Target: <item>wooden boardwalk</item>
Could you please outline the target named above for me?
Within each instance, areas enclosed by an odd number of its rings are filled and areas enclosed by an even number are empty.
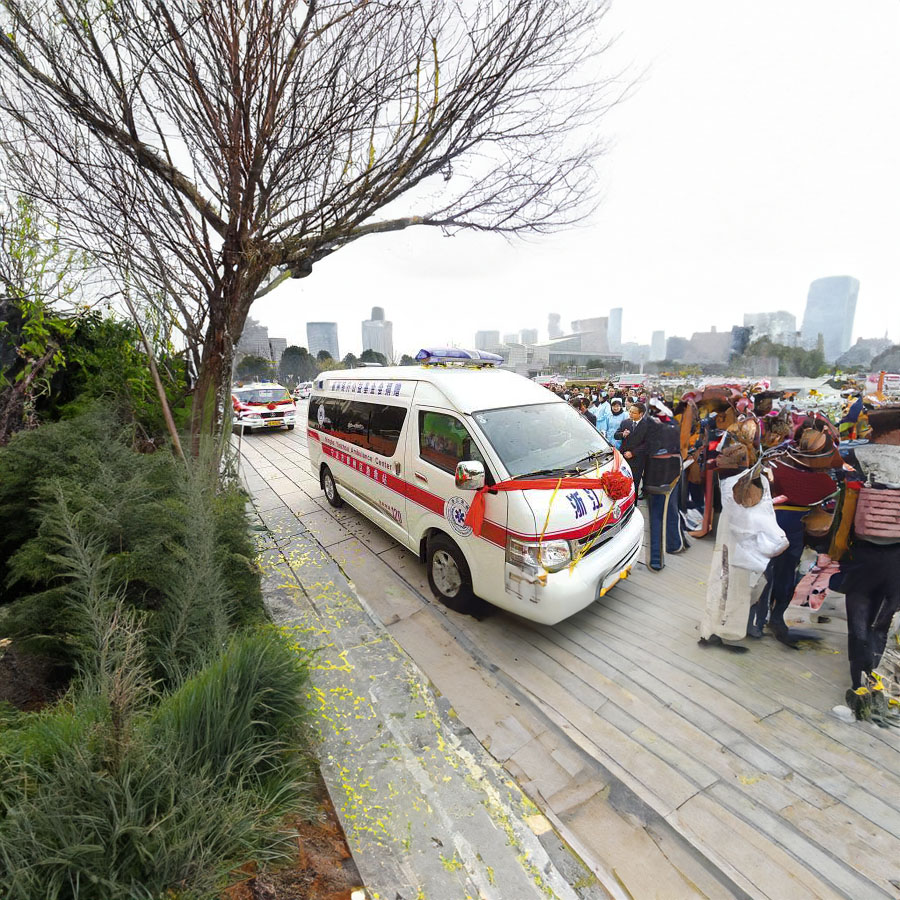
[[[638,565],[632,577],[582,613],[554,627],[535,625],[500,610],[481,621],[446,611],[432,600],[419,560],[351,509],[331,510],[309,469],[303,426],[292,433],[258,435],[242,440],[244,476],[276,527],[285,506],[298,515],[339,563],[391,633],[453,705],[462,720],[587,859],[613,873],[627,894],[636,898],[715,897],[900,899],[900,732],[863,724],[845,725],[830,714],[849,684],[842,605],[823,608],[832,622],[814,625],[824,639],[797,652],[768,637],[751,643],[751,652],[740,655],[696,643],[713,541],[699,541],[686,553],[668,558],[665,572],[655,574]]]

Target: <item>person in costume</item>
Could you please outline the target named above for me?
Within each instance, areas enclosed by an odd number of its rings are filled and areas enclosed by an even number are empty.
[[[777,640],[795,649],[799,649],[798,642],[804,639],[817,639],[817,634],[787,628],[784,618],[796,586],[797,570],[805,544],[805,519],[812,509],[836,493],[838,487],[833,472],[841,469],[843,462],[832,437],[824,428],[821,421],[806,419],[796,430],[794,439],[783,456],[771,462],[772,494],[780,500],[775,505],[776,520],[788,539],[788,548],[772,560],[766,570],[766,589],[751,612],[748,634],[760,638],[767,618],[769,630]]]
[[[869,442],[855,447],[846,456],[852,471],[847,477],[842,514],[852,518],[849,545],[840,562],[840,574],[832,579],[832,586],[842,589],[845,594],[848,630],[848,657],[852,684],[846,695],[847,703],[859,719],[874,719],[880,724],[900,724],[888,708],[881,675],[877,670],[882,661],[892,620],[900,609],[900,406],[887,406],[869,412]]]
[[[714,548],[707,579],[706,602],[700,625],[700,646],[718,646],[737,652],[746,652],[748,647],[735,643],[746,637],[748,632],[748,613],[764,582],[763,574],[770,560],[788,546],[787,538],[776,522],[769,481],[764,472],[765,461],[752,461],[749,447],[735,438],[726,440],[718,459],[722,508],[716,527]]]

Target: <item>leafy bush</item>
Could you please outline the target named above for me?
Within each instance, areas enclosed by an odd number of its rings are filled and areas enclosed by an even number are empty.
[[[118,417],[138,432],[134,438],[160,439],[165,433],[165,425],[160,404],[137,327],[130,320],[121,320],[93,313],[79,319],[72,336],[66,343],[66,367],[53,382],[52,403],[48,404],[47,415],[70,417],[82,411],[95,400],[100,399],[114,407]],[[166,353],[160,353],[158,348],[158,368],[178,427],[186,426],[190,410],[185,383],[185,368],[183,360]]]
[[[74,418],[17,434],[6,448],[0,448],[0,563],[8,565],[6,608],[0,610],[0,630],[31,648],[57,656],[65,665],[74,662],[78,640],[72,605],[61,602],[66,588],[59,583],[62,556],[71,545],[69,518],[103,547],[111,589],[122,593],[126,608],[146,613],[147,644],[154,676],[175,684],[222,647],[231,627],[263,619],[262,602],[242,493],[234,483],[222,484],[208,458],[186,464],[167,453],[141,454],[132,451],[128,430],[103,407],[94,407]]]

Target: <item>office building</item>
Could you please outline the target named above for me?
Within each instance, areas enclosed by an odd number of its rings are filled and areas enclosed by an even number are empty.
[[[550,367],[550,354],[546,347],[535,346],[522,343],[513,343],[506,346],[502,352],[505,358],[504,367],[524,376],[530,376]]]
[[[510,345],[519,343],[519,337],[518,333],[508,333],[503,335],[503,344]]]
[[[550,364],[586,365],[589,360],[605,360],[611,356],[609,349],[607,335],[607,318],[602,317],[573,321],[573,333],[559,336],[539,346],[548,352]]]
[[[337,322],[309,322],[306,327],[307,333],[307,342],[309,353],[314,357],[322,350],[327,351],[333,359],[340,360],[338,341]]]
[[[686,361],[689,356],[691,348],[690,340],[686,338],[678,336],[668,337],[666,344],[666,359],[677,361]]]
[[[476,332],[475,339],[475,349],[491,352],[495,352],[500,346],[500,331],[487,330]]]
[[[621,351],[622,341],[622,322],[623,308],[614,308],[610,310],[608,320],[608,340],[610,351],[614,353]]]
[[[640,366],[649,361],[651,347],[647,344],[639,344],[635,342],[623,342],[620,346],[620,352],[622,360]]]
[[[522,344],[528,346],[536,345],[538,341],[538,329],[522,329],[520,333],[520,339]]]
[[[664,331],[653,331],[651,337],[650,352],[649,361],[658,361],[666,358],[666,339]]]
[[[373,307],[370,320],[363,320],[362,325],[362,351],[370,349],[383,355],[390,363],[393,359],[392,321],[385,321],[383,307]]]
[[[548,316],[548,335],[551,340],[562,336],[563,332],[560,324],[561,316],[557,313],[550,313]]]
[[[241,336],[235,348],[235,358],[239,359],[246,356],[258,356],[271,361],[277,366],[287,345],[286,338],[269,338],[268,328],[252,318],[248,318]]]
[[[269,338],[269,358],[277,365],[279,364],[287,345],[287,340],[284,338]]]
[[[801,331],[801,338],[805,349],[815,349],[820,333],[824,342],[825,362],[832,363],[851,346],[855,310],[860,285],[858,280],[849,276],[833,276],[814,280],[810,286]]]
[[[796,317],[791,313],[781,310],[781,311],[744,314],[743,321],[744,326],[752,328],[751,341],[767,338],[773,343],[789,346],[795,346],[797,338],[797,328]]]
[[[718,332],[714,325],[710,331],[694,333],[690,341],[690,349],[688,358],[691,362],[704,363],[723,363],[729,360],[732,350],[733,336],[731,331]]]

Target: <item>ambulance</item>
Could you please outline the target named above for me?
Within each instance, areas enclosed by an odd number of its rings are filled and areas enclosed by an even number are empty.
[[[307,433],[311,465],[331,506],[349,504],[422,559],[433,594],[451,608],[462,609],[474,596],[531,620],[552,625],[592,604],[629,573],[641,551],[644,527],[626,461],[577,411],[536,383],[497,366],[503,359],[492,354],[454,349],[423,349],[416,357],[420,365],[363,370],[330,371],[319,374],[309,400]]]
[[[284,427],[292,431],[295,427],[296,403],[284,386],[270,382],[240,384],[232,387],[232,427],[243,433]]]

